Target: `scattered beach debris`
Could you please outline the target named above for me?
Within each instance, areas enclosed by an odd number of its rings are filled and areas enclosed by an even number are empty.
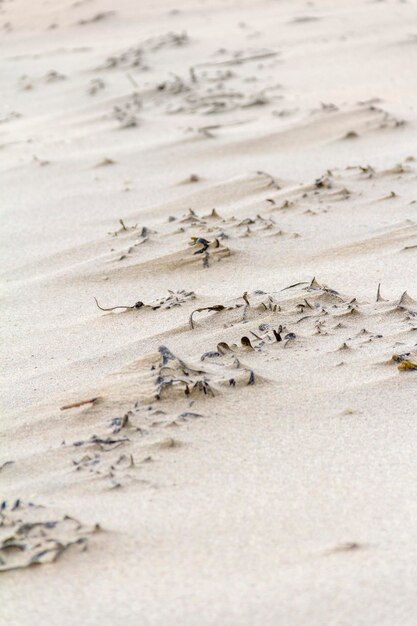
[[[101,167],[105,167],[116,164],[116,161],[107,157],[105,157],[99,162],[95,165],[96,168]],[[119,221],[122,223],[122,220]]]
[[[115,15],[116,13],[114,10],[112,10],[100,12],[89,18],[87,18],[78,20],[77,25],[81,25],[83,26],[92,24],[103,21]]]
[[[237,381],[250,385],[255,382],[255,376],[253,370],[241,366],[240,362],[235,360],[232,367],[224,365],[216,366],[215,370],[190,366],[174,355],[169,349],[164,346],[160,346],[159,351],[161,358],[159,365],[155,369],[156,373],[155,382],[156,388],[155,399],[160,400],[167,389],[171,389],[176,388],[181,390],[184,395],[189,396],[196,393],[202,393],[208,396],[216,396],[216,385],[222,385],[226,384],[235,388]]]
[[[355,552],[364,548],[365,548],[365,545],[357,542],[347,542],[339,544],[332,548],[324,552],[325,555],[328,555],[349,552]]]
[[[97,307],[101,310],[107,312],[119,309],[130,310],[136,310],[144,308],[150,309],[154,311],[162,308],[168,310],[175,307],[180,306],[189,300],[192,300],[196,298],[196,294],[192,291],[181,290],[175,291],[168,290],[168,295],[150,303],[151,304],[146,304],[142,301],[138,301],[132,305],[118,305],[106,308],[101,306],[96,298],[94,297]]]
[[[82,550],[86,550],[89,535],[100,530],[98,525],[91,527],[85,526],[75,519],[67,515],[56,517],[52,517],[48,510],[31,502],[25,502],[18,499],[11,503],[3,501],[0,506],[0,572],[4,572],[54,562],[66,551],[74,545]]]

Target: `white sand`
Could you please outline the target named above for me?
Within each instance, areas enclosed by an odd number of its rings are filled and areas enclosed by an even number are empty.
[[[0,533],[0,622],[11,626],[228,625],[250,626],[411,625],[416,624],[417,533],[416,370],[399,371],[400,359],[417,363],[417,107],[417,2],[409,1],[193,0],[38,2],[18,0],[1,3],[0,142],[2,242],[2,342],[3,372],[0,477],[4,507]],[[154,304],[170,294],[182,290],[178,306],[101,312],[92,297],[103,306]],[[161,344],[175,355],[159,373]],[[196,312],[192,329],[188,319],[193,310],[215,305],[226,310]],[[98,397],[98,401],[62,411],[61,406]],[[201,244],[190,246],[192,236],[211,241],[206,254]],[[232,350],[203,357],[224,341]],[[60,521],[57,525],[22,527],[40,521]],[[187,381],[164,387],[156,400],[159,382]],[[117,444],[91,442],[93,434],[104,441],[124,439]],[[59,546],[86,538],[58,555]],[[9,537],[27,550],[5,547]],[[241,345],[242,336],[250,338],[255,351]],[[277,342],[273,333],[281,324],[283,341]],[[51,561],[56,561],[26,568],[30,560]]]

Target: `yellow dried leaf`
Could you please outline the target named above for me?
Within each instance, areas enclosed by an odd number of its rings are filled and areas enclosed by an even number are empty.
[[[398,370],[402,371],[411,370],[417,370],[417,364],[407,360],[403,360],[398,366]]]

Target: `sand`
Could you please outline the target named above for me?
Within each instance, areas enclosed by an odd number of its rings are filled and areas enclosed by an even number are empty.
[[[43,2],[16,0],[1,3],[0,144],[2,243],[2,374],[0,558],[0,622],[12,626],[226,625],[412,625],[416,624],[417,532],[416,382],[417,344],[417,112],[416,108],[417,10],[416,1],[191,0]]]

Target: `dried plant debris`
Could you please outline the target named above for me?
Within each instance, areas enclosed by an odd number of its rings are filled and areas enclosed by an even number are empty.
[[[101,480],[105,486],[111,489],[119,488],[138,479],[135,474],[138,467],[135,462],[132,454],[118,454],[116,458],[109,459],[98,452],[86,453],[81,457],[71,460],[75,470],[81,474]]]
[[[97,397],[92,398],[72,403],[61,407],[60,411],[67,410],[74,408],[78,408],[82,406],[95,404],[101,398]]]
[[[276,310],[277,305],[274,302],[271,296],[267,296],[266,303],[262,301],[259,304],[259,297],[257,303],[249,301],[249,297],[248,292],[244,292],[241,298],[243,303],[238,300],[228,305],[217,304],[199,308],[194,310],[190,315],[189,322],[191,329],[195,329],[194,317],[196,313],[205,312],[213,312],[230,311],[243,308],[243,312],[240,321],[246,320],[249,307],[250,307],[254,310],[261,308],[261,310]],[[261,291],[257,291],[251,296],[256,298],[260,295],[268,295]]]
[[[77,448],[83,446],[91,447],[105,452],[113,450],[120,447],[124,445],[130,441],[129,437],[125,436],[120,437],[104,436],[93,435],[87,439],[83,439],[75,441],[72,445]]]
[[[119,127],[123,129],[135,127],[139,124],[138,112],[142,109],[142,101],[140,97],[137,93],[134,93],[128,97],[123,104],[114,106],[113,111],[113,115],[119,123]]]
[[[162,428],[171,428],[197,419],[201,419],[206,416],[198,412],[190,410],[188,405],[187,409],[178,413],[171,407],[162,402],[158,401],[156,408],[153,404],[135,407],[130,413],[130,418],[136,429],[142,437],[146,435],[151,434],[157,429]]]
[[[0,466],[0,472],[6,468],[6,467],[11,465],[14,464],[14,461],[4,461]]]
[[[219,247],[219,243],[228,239],[247,237],[251,235],[258,236],[280,235],[284,234],[281,228],[276,223],[273,217],[264,217],[259,214],[245,217],[238,220],[234,216],[227,218],[222,218],[215,208],[208,215],[198,216],[191,208],[188,213],[178,219],[178,222],[187,226],[182,226],[183,229],[200,229],[201,236],[193,235],[191,238],[191,245],[201,244],[203,246],[209,244],[214,248]],[[207,243],[203,243],[204,238]]]
[[[279,53],[278,51],[263,49],[257,49],[249,53],[244,50],[238,50],[228,55],[229,58],[219,61],[211,61],[195,65],[194,68],[212,66],[234,66],[244,64],[250,62],[258,62],[270,58],[276,57]]]
[[[138,248],[150,240],[150,236],[155,234],[158,232],[145,226],[140,227],[136,224],[132,226],[127,226],[123,220],[119,219],[121,226],[118,230],[107,233],[112,236],[120,238],[123,237],[130,240],[129,247],[122,250],[122,255],[118,251],[116,258],[117,261],[122,261],[134,255],[134,253],[139,252]],[[111,251],[115,251],[113,247]]]
[[[125,487],[134,482],[148,483],[141,476],[142,463],[149,462],[150,457],[139,458],[139,454],[143,457],[143,449],[137,446],[131,447],[139,437],[141,444],[146,436],[153,435],[162,429],[178,427],[185,423],[205,417],[204,415],[188,408],[180,412],[175,412],[172,405],[157,402],[157,407],[151,404],[143,404],[136,402],[128,412],[120,417],[110,419],[108,429],[113,435],[127,430],[131,438],[122,438],[125,445],[125,452],[120,452],[118,445],[113,446],[92,444],[92,438],[76,443],[76,448],[83,448],[83,454],[72,458],[72,467],[80,478],[95,478],[106,489],[111,489]],[[101,441],[118,440],[109,436],[108,432],[100,437]],[[93,439],[98,440],[97,435]]]
[[[87,90],[89,95],[95,95],[99,92],[103,90],[106,86],[104,81],[102,79],[96,78],[95,79],[91,79]]]
[[[48,510],[31,502],[24,502],[19,499],[11,503],[4,501],[0,506],[0,572],[8,571],[53,562],[58,559],[61,554],[74,545],[83,551],[87,548],[88,536],[99,530],[98,525],[91,527],[85,526],[75,519],[66,515],[57,517],[51,515]]]
[[[347,543],[342,543],[334,546],[323,553],[324,555],[328,555],[344,553],[349,552],[356,552],[363,549],[367,547],[366,545],[361,543],[355,542],[345,542]]]
[[[223,355],[229,353],[233,353],[241,351],[253,351],[259,352],[271,344],[282,342],[282,348],[288,347],[289,343],[296,339],[296,334],[293,332],[285,332],[288,330],[280,324],[276,329],[269,324],[263,323],[258,326],[255,330],[251,329],[248,336],[241,336],[238,343],[228,343],[223,341],[217,344],[217,352],[203,354],[202,360],[208,356]]]
[[[179,75],[168,71],[163,80],[159,79],[142,91],[144,111],[157,109],[168,115],[185,113],[201,116],[225,114],[238,110],[244,111],[266,106],[284,97],[279,93],[281,85],[271,83],[271,76],[264,70],[275,61],[278,52],[269,50],[246,50],[228,54],[228,58],[195,64]],[[174,49],[189,44],[190,40],[186,33],[169,33],[161,37],[149,39],[136,46],[131,47],[108,57],[98,70],[105,71],[113,70],[136,71],[144,72],[150,69],[153,56],[160,50],[166,48]],[[248,78],[244,70],[240,71],[240,66],[250,62],[258,62],[254,69],[258,75]],[[208,137],[213,136],[207,128],[197,130]],[[138,83],[128,74],[129,79],[136,88]],[[234,123],[245,123],[250,120],[242,120]],[[232,72],[227,66],[235,66]],[[195,132],[196,128],[184,130]]]
[[[247,93],[237,91],[233,91],[223,88],[218,88],[217,93],[211,93],[206,89],[202,89],[199,82],[199,88],[194,87],[195,83],[188,83],[186,79],[175,76],[174,78],[158,85],[159,92],[182,96],[182,101],[178,104],[169,104],[166,109],[166,113],[171,114],[176,114],[183,113],[205,115],[215,115],[225,113],[229,113],[238,110],[267,105],[275,101],[277,97],[270,93],[274,88],[265,88]],[[221,128],[221,125],[216,125],[212,128]],[[207,134],[209,137],[214,135]],[[275,89],[279,89],[278,85]]]
[[[51,83],[58,82],[66,79],[66,76],[60,73],[55,70],[50,70],[44,77],[44,81]]]
[[[216,396],[216,385],[236,386],[237,382],[250,385],[255,382],[255,376],[252,370],[244,366],[235,358],[230,366],[223,363],[216,364],[212,367],[206,367],[192,366],[177,357],[165,346],[160,346],[159,351],[161,358],[158,366],[154,367],[156,374],[154,381],[156,387],[155,398],[160,399],[172,390],[178,390],[180,394],[187,396],[201,393],[208,396]]]
[[[381,283],[378,284],[376,299],[376,302],[384,301],[384,299],[381,295]]]
[[[77,23],[77,25],[87,25],[92,24],[103,21],[115,15],[116,13],[115,11],[111,10],[107,11],[100,12],[91,17],[92,18],[80,19]]]
[[[199,182],[201,181],[201,177],[199,175],[195,174],[190,174],[188,177],[178,183],[178,184],[183,185],[185,185]]]
[[[108,57],[103,65],[100,69],[139,69],[144,70],[148,69],[146,58],[147,54],[151,52],[156,52],[165,48],[174,48],[181,47],[189,43],[189,38],[186,32],[174,33],[176,32],[170,32],[161,36],[148,39],[137,46],[131,47],[121,53]]]
[[[398,303],[398,308],[407,311],[412,317],[417,317],[417,301],[410,297],[406,290],[401,296]]]
[[[198,255],[202,255],[202,261],[203,267],[207,268],[210,267],[210,263],[213,258],[219,260],[225,256],[230,256],[230,249],[220,243],[219,239],[215,238],[213,240],[209,240],[203,237],[198,237],[194,236],[191,237],[190,246],[196,246],[197,248],[193,253],[194,256]]]
[[[116,237],[123,234],[131,233],[138,234],[138,224],[131,226],[126,225],[123,219],[119,219],[119,223],[121,227],[118,230],[107,233],[113,237]],[[149,231],[146,227],[142,227],[140,234],[141,237],[146,237]]]
[[[65,445],[68,450],[76,450],[82,453],[72,458],[72,466],[78,475],[100,480],[103,487],[113,489],[122,487],[137,481],[146,482],[141,479],[140,472],[142,461],[138,460],[138,437],[141,443],[145,437],[166,428],[175,428],[205,416],[200,411],[192,408],[196,402],[219,395],[224,389],[234,389],[240,386],[250,386],[261,380],[252,369],[244,364],[233,354],[207,354],[198,361],[179,358],[165,346],[160,346],[158,354],[150,355],[140,363],[139,375],[134,379],[138,398],[127,412],[119,416],[108,416],[107,427],[103,428],[101,433],[86,437]]]
[[[111,236],[120,240],[121,247],[115,245],[111,250],[114,261],[124,261],[127,266],[129,261],[143,263],[153,260],[158,260],[160,266],[163,267],[162,260],[185,264],[190,264],[207,269],[236,253],[230,243],[241,238],[276,237],[294,236],[285,232],[273,217],[257,214],[237,219],[233,216],[224,219],[215,207],[209,212],[199,216],[191,207],[186,213],[179,216],[171,215],[165,224],[158,225],[158,230],[126,224],[123,220],[119,220],[121,228],[110,233]],[[165,254],[154,252],[158,244]],[[169,262],[163,266],[170,266]],[[146,244],[145,251],[142,247]]]
[[[144,308],[150,309],[154,311],[161,309],[169,310],[169,309],[180,306],[189,300],[192,300],[196,298],[196,294],[192,291],[181,290],[177,291],[168,290],[168,295],[152,302],[146,305],[143,301],[138,301],[132,305],[118,305],[110,307],[103,307],[99,304],[97,299],[94,297],[97,307],[101,310],[107,312],[120,309],[127,310],[136,310]]]
[[[212,361],[219,355],[243,352],[262,352],[274,344],[279,344],[280,348],[297,348],[303,346],[313,336],[336,338],[327,344],[333,346],[332,350],[350,350],[363,347],[372,343],[381,347],[375,351],[381,351],[386,343],[385,337],[377,328],[369,330],[363,326],[365,320],[374,320],[378,325],[380,315],[388,316],[392,321],[394,333],[411,332],[417,330],[415,322],[417,315],[417,308],[413,299],[405,293],[399,300],[392,302],[381,298],[379,286],[376,303],[362,302],[356,299],[342,294],[336,290],[320,283],[314,278],[309,281],[303,281],[289,285],[278,292],[269,294],[259,290],[251,293],[245,292],[242,297],[222,304],[216,304],[200,307],[192,312],[189,321],[192,331],[196,328],[196,314],[201,313],[209,314],[198,318],[198,326],[209,326],[217,330],[222,337],[215,350],[210,350],[203,354],[202,361]],[[412,352],[408,351],[400,360],[413,363]],[[413,369],[411,365],[403,364],[399,370]],[[232,339],[224,338],[225,330]],[[342,335],[336,346],[334,340]],[[241,325],[248,325],[245,331]]]
[[[212,242],[211,242],[206,239],[202,237],[193,237],[192,236],[190,245],[193,246],[202,246],[193,253],[194,255],[201,254],[205,253],[207,251],[211,244],[214,244],[214,247],[217,248],[221,245],[218,239],[216,239]]]
[[[107,157],[105,157],[95,165],[96,168],[103,167],[105,167],[116,164],[116,161]]]
[[[50,161],[43,159],[39,159],[35,154],[33,157],[33,162],[37,164],[42,167],[49,165],[50,165]]]
[[[408,360],[402,360],[398,366],[398,370],[401,371],[406,371],[417,370],[417,363],[414,363]]]
[[[224,387],[249,384],[253,384],[255,376],[252,370],[234,358],[219,359],[215,362],[205,362],[204,366],[198,359],[185,360],[176,356],[166,346],[160,346],[158,354],[151,354],[137,363],[137,372],[135,379],[138,407],[155,400],[190,399],[200,397],[213,397]],[[109,439],[103,435],[99,439],[105,439],[105,446],[120,444],[120,437],[124,441],[129,438],[120,433],[117,437],[113,436]],[[91,445],[104,444],[95,437],[75,443],[77,445]],[[112,427],[118,428],[117,424]],[[129,437],[131,433],[129,429]]]
[[[163,441],[178,441],[172,437],[153,444],[153,436],[169,432],[205,416],[207,400],[239,388],[261,383],[266,380],[257,373],[257,364],[263,361],[264,372],[271,360],[278,361],[278,367],[287,368],[289,362],[295,364],[300,352],[311,348],[313,340],[317,349],[323,349],[330,364],[339,365],[341,353],[347,367],[354,360],[363,362],[364,367],[373,368],[381,365],[380,354],[385,358],[384,376],[395,376],[397,366],[400,372],[411,372],[410,380],[417,367],[417,346],[404,343],[404,333],[416,328],[414,315],[415,301],[406,292],[394,301],[381,298],[381,285],[367,302],[346,295],[314,279],[293,282],[279,291],[270,293],[260,290],[246,291],[239,297],[229,301],[199,307],[192,312],[189,323],[191,333],[205,327],[214,332],[215,342],[199,355],[181,357],[162,344],[157,352],[145,355],[125,372],[120,373],[121,381],[128,374],[129,398],[124,397],[124,412],[120,414],[116,387],[116,398],[109,392],[97,410],[85,401],[91,416],[101,416],[93,435],[89,425],[88,434],[66,446],[71,452],[73,470],[80,480],[93,479],[103,489],[118,489],[141,482],[149,485],[142,472],[146,459],[143,445],[159,450],[176,448],[179,444],[165,445]],[[382,315],[392,327],[390,342],[377,328]],[[194,247],[203,248],[207,243],[199,241]],[[393,345],[398,346],[394,355],[386,361],[393,351]],[[407,383],[407,375],[401,375],[401,382]],[[153,304],[165,306],[163,299]],[[167,304],[172,305],[172,291]],[[71,406],[85,406],[82,402]],[[369,360],[369,353],[376,355]],[[367,345],[369,350],[360,350]],[[149,436],[151,443],[145,444]]]
[[[257,319],[264,318],[266,312],[272,313],[281,311],[280,306],[273,296],[260,290],[257,290],[249,295],[247,291],[240,297],[226,304],[216,304],[197,308],[190,315],[189,322],[191,330],[195,328],[195,314],[205,312],[221,312],[225,313],[232,312],[230,315],[222,316],[219,322],[225,328]],[[204,323],[208,322],[212,323],[213,319],[209,316],[204,318]]]
[[[43,76],[36,79],[31,78],[26,75],[20,76],[19,81],[19,88],[25,91],[29,91],[33,89],[37,84],[38,86],[43,83],[54,83],[62,81],[68,77],[55,70],[50,70]]]
[[[211,305],[213,306],[204,307],[196,309],[191,313],[189,320],[190,325],[191,329],[194,329],[194,325],[193,318],[195,314],[200,312],[207,311],[216,311],[216,312],[225,310],[227,308],[235,308],[233,307],[226,307],[223,305]]]
[[[98,308],[103,311],[107,312],[112,311],[119,309],[127,310],[132,309],[139,309],[145,306],[143,302],[138,300],[135,304],[131,305],[118,305],[111,307],[103,307],[99,304],[97,299],[94,297],[95,302]]]
[[[2,124],[13,121],[14,120],[22,118],[22,114],[16,111],[10,111],[2,117],[0,117],[0,124]]]

